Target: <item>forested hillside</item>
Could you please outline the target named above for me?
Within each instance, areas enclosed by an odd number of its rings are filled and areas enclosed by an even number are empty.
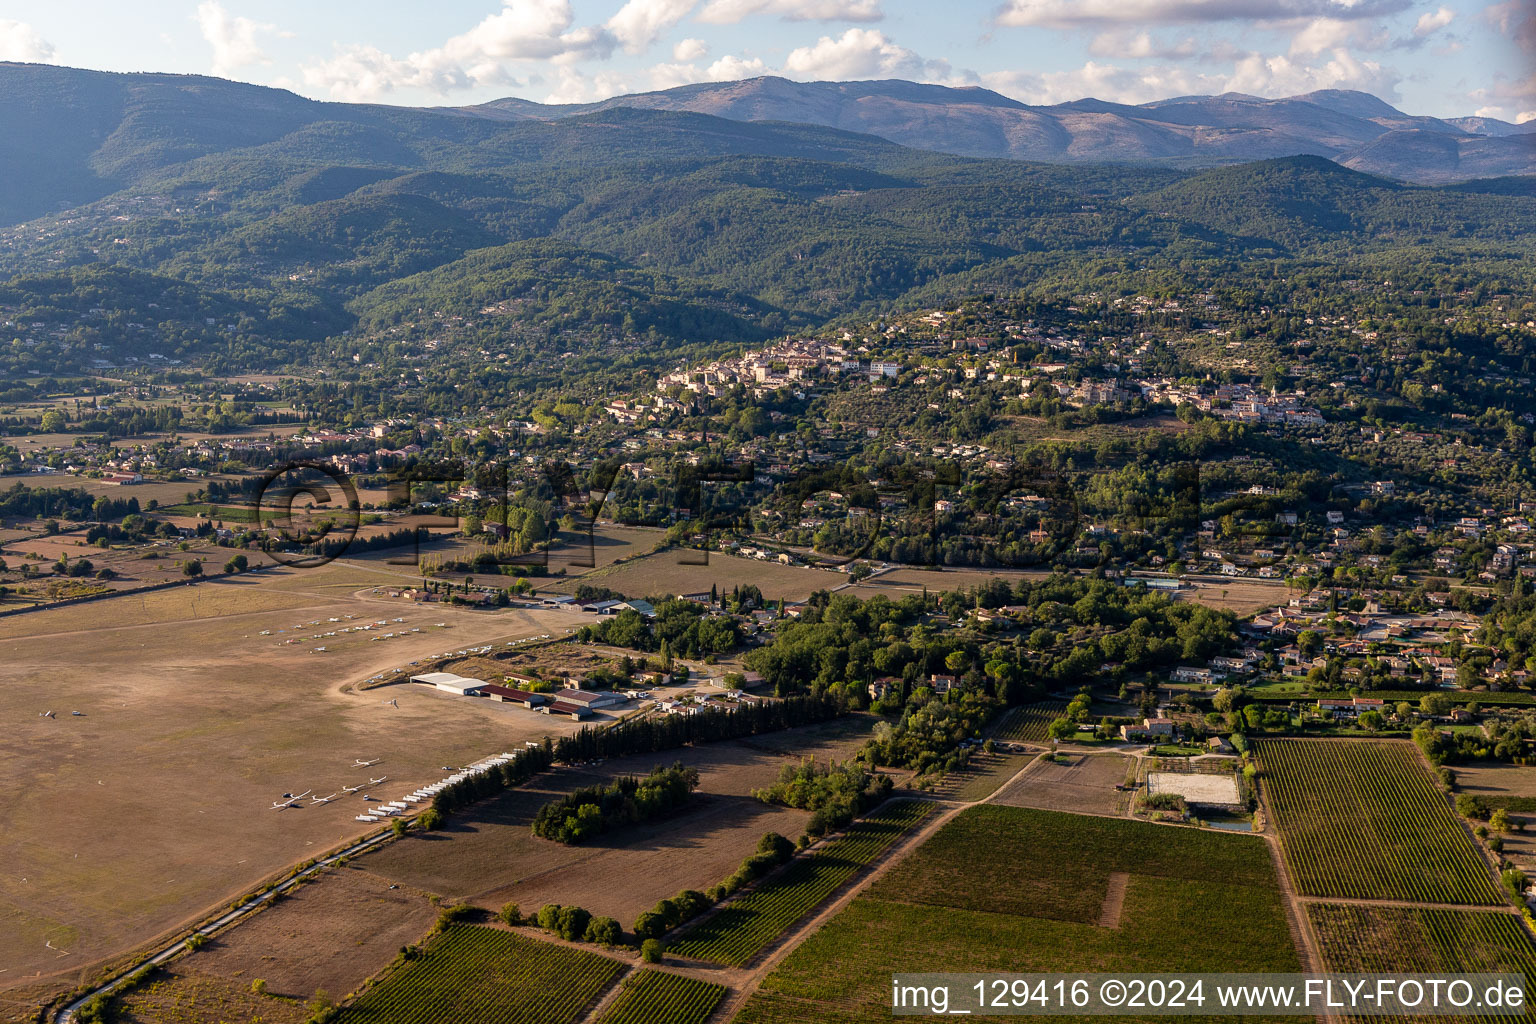
[[[1118,164],[1070,166],[944,155],[819,125],[737,121],[694,112],[609,106],[548,120],[313,102],[282,92],[199,78],[114,75],[3,65],[0,122],[42,147],[7,153],[17,170],[0,217],[35,218],[0,231],[1,306],[19,366],[77,369],[158,355],[261,370],[306,363],[321,339],[426,337],[429,323],[495,308],[495,330],[581,357],[605,344],[660,361],[678,346],[749,343],[768,335],[992,290],[1138,288],[1167,273],[1216,279],[1262,260],[1359,262],[1347,275],[1396,265],[1452,273],[1466,260],[1513,269],[1532,256],[1536,203],[1518,177],[1431,188],[1377,178],[1310,155],[1201,171]],[[1393,116],[1346,103],[1347,118]],[[171,300],[147,307],[157,289]]]

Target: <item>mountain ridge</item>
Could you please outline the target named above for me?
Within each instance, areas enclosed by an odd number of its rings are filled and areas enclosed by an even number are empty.
[[[1272,99],[1240,93],[1171,97],[1136,105],[1086,98],[1045,106],[1029,105],[980,87],[959,88],[891,80],[798,83],[775,75],[724,83],[701,83],[621,96],[589,104],[547,105],[511,98],[456,109],[473,116],[513,119],[557,119],[618,107],[684,110],[737,120],[778,120],[817,124],[874,135],[902,145],[957,155],[1055,162],[1151,162],[1196,167],[1294,155],[1323,155],[1352,168],[1424,184],[1536,172],[1536,129],[1487,118],[1444,119],[1406,113],[1372,94],[1349,90],[1326,90]],[[1438,134],[1451,141],[1430,152],[1420,137],[1402,132]]]

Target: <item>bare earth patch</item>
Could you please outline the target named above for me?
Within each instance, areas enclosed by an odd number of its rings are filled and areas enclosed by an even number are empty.
[[[1079,756],[1068,764],[1056,764],[1041,758],[994,796],[994,803],[1012,806],[1111,815],[1123,813],[1127,802],[1127,794],[1115,788],[1124,782],[1127,770],[1126,758],[1117,754]]]
[[[1183,797],[1189,803],[1216,805],[1238,805],[1239,797],[1236,781],[1232,776],[1192,772],[1150,772],[1147,779],[1147,790],[1149,795],[1169,793]]]
[[[529,913],[550,902],[581,905],[595,914],[616,917],[627,929],[638,913],[685,888],[705,889],[733,873],[767,831],[798,838],[810,817],[807,812],[767,805],[750,795],[753,789],[771,785],[784,765],[813,754],[821,760],[846,757],[863,739],[863,729],[849,730],[849,723],[829,723],[751,740],[725,742],[609,761],[591,769],[560,769],[452,818],[441,831],[412,837],[363,858],[358,863],[375,874],[455,900],[464,899],[494,910],[511,901]],[[656,764],[678,760],[697,767],[702,778],[692,804],[680,813],[639,826],[617,830],[580,846],[566,846],[533,836],[530,822],[543,804],[574,789],[600,783],[625,774],[643,774]],[[766,738],[798,751],[792,755],[761,743]]]
[[[367,596],[379,583],[400,583],[400,572],[381,556],[309,571],[286,569],[0,619],[0,717],[9,724],[0,769],[0,863],[0,989],[52,979],[67,988],[89,965],[179,928],[287,866],[370,830],[356,819],[362,797],[342,789],[387,775],[372,795],[392,800],[444,775],[442,765],[457,765],[577,728],[576,723],[518,712],[506,705],[401,685],[384,692],[352,692],[347,684],[431,654],[498,639],[560,632],[582,616],[554,611],[471,611]],[[401,636],[377,643],[355,632],[310,641],[312,635],[382,618]],[[272,810],[283,792],[339,793],[329,804]],[[352,766],[359,759],[383,759],[367,771]]]
[[[264,980],[270,993],[306,1000],[322,989],[337,999],[352,991],[393,957],[400,947],[417,942],[435,920],[438,910],[422,892],[402,887],[390,889],[392,882],[349,865],[303,886],[277,904],[224,933],[184,962],[190,970],[248,987],[256,979]]]
[[[175,969],[159,971],[124,999],[121,1011],[114,1019],[126,1024],[255,1024],[299,1024],[309,1018],[304,1002],[253,993],[249,988],[224,979],[195,973],[178,964]]]
[[[1124,903],[1130,876],[1124,872],[1114,872],[1109,875],[1106,893],[1101,909],[1098,922],[1099,927],[1115,929],[1119,928]]]

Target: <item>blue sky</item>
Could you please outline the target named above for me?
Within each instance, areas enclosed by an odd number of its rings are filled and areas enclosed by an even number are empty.
[[[209,0],[137,0],[131,3],[76,0],[0,0],[0,59],[38,61],[107,70],[193,72],[288,88],[313,98],[423,105],[460,105],[506,96],[572,102],[689,83],[777,74],[801,80],[891,78],[985,86],[1027,102],[1048,103],[1089,96],[1131,103],[1180,94],[1236,91],[1275,97],[1330,87],[1368,90],[1412,113],[1452,116],[1478,113],[1510,120],[1536,120],[1536,0],[984,0],[946,3],[911,0]]]

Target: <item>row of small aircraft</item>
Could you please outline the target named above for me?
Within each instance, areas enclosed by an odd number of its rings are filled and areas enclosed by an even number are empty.
[[[314,806],[328,803],[342,793],[355,794],[365,788],[363,784],[353,787],[342,786],[342,790],[323,797],[313,796],[313,789],[297,794],[285,793],[281,799],[273,802],[272,809],[279,810],[294,807],[306,806],[302,802],[305,797],[309,797],[310,802],[307,806]],[[368,768],[381,762],[381,757],[372,760],[355,759],[353,768]],[[370,779],[368,785],[378,785],[388,780],[388,775]],[[370,799],[365,793],[364,800]]]
[[[39,717],[43,717],[56,720],[56,713],[52,710],[39,713]],[[71,716],[84,717],[84,713],[77,710],[71,712]]]

